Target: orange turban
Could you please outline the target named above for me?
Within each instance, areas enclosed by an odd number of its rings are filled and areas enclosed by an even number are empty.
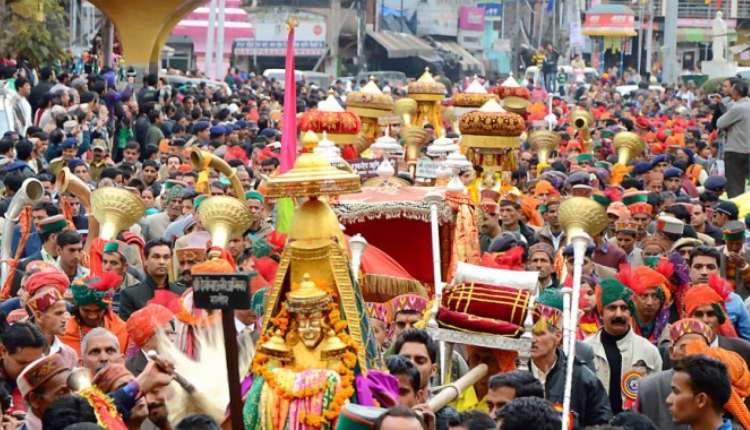
[[[132,314],[126,323],[126,328],[129,336],[138,347],[142,347],[156,334],[157,330],[169,322],[174,318],[174,314],[170,310],[163,306],[156,304],[148,304],[148,305]]]
[[[551,195],[559,195],[558,191],[555,188],[549,181],[545,180],[539,180],[536,184],[534,190],[534,195],[538,197],[544,193],[548,193]]]
[[[729,401],[724,405],[724,409],[728,412],[741,424],[744,429],[750,429],[750,412],[742,400],[750,394],[750,371],[744,359],[738,353],[720,348],[711,348],[705,342],[696,340],[691,342],[686,345],[686,353],[689,355],[703,355],[716,360],[722,363],[726,366],[731,384],[731,393]]]
[[[701,284],[689,288],[684,297],[684,312],[683,317],[686,318],[690,317],[697,307],[707,304],[717,304],[721,305],[723,301],[722,297],[712,288],[705,284]]]

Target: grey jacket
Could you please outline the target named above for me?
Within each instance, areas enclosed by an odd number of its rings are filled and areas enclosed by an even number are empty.
[[[670,369],[647,376],[641,379],[639,384],[637,405],[638,411],[652,420],[660,430],[688,430],[689,426],[677,424],[673,422],[671,414],[665,402],[667,397],[671,391],[671,382],[674,371]]]
[[[725,152],[750,153],[750,98],[745,97],[734,102],[728,110],[717,121],[717,127],[721,130],[726,132],[726,143],[724,149]]]

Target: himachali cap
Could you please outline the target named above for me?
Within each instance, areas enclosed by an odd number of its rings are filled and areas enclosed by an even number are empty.
[[[427,305],[428,301],[425,297],[414,294],[404,294],[395,297],[389,301],[390,303],[394,317],[400,312],[408,311],[422,313]]]
[[[553,248],[550,244],[546,242],[540,241],[530,247],[528,252],[529,258],[534,254],[538,252],[543,252],[549,256],[550,260],[554,260],[554,253],[555,253]]]
[[[731,220],[736,220],[738,217],[738,210],[737,206],[734,202],[730,201],[721,201],[715,205],[713,209],[717,212],[727,215]]]
[[[493,200],[489,199],[483,199],[480,204],[481,208],[484,213],[493,214],[497,215],[499,212],[499,207],[498,203]]]
[[[210,233],[203,231],[198,231],[183,236],[177,239],[175,243],[175,255],[179,258],[187,258],[192,257],[197,260],[202,260],[206,256],[208,248],[208,243],[211,238]]]
[[[695,247],[703,245],[703,243],[700,239],[685,237],[676,241],[672,246],[671,251],[676,251],[683,247],[687,246],[691,246]]]
[[[40,387],[54,376],[62,372],[71,370],[66,364],[60,354],[54,353],[38,359],[27,366],[17,378],[17,385],[21,395],[25,398],[32,391]]]
[[[630,215],[630,212],[626,205],[621,202],[617,201],[610,204],[607,208],[606,213],[611,214],[618,216],[619,220],[629,219]]]
[[[673,323],[670,326],[669,332],[671,341],[675,343],[684,336],[690,334],[698,334],[704,337],[709,344],[714,337],[711,328],[698,319],[692,318],[684,318]]]
[[[743,222],[733,220],[728,222],[724,225],[723,232],[723,236],[725,241],[743,241],[746,235],[745,232],[745,226]]]
[[[680,235],[683,234],[685,225],[684,222],[672,216],[662,215],[656,218],[656,229],[661,232]]]
[[[536,301],[534,316],[535,318],[535,329],[539,330],[548,327],[558,327],[562,320],[563,304],[562,294],[555,288],[546,288],[539,296]],[[546,323],[547,327],[539,327],[538,324],[545,324]]]
[[[58,233],[64,230],[68,225],[67,221],[63,215],[53,215],[55,216],[48,217],[42,220],[39,224],[39,228],[42,232],[49,233]]]
[[[580,164],[585,162],[592,163],[593,163],[594,159],[593,154],[589,153],[583,153],[576,156],[576,160],[577,164]]]
[[[376,319],[384,322],[389,323],[393,321],[393,317],[391,309],[391,304],[388,302],[384,303],[366,302],[366,308],[367,314],[369,318]]]
[[[633,220],[629,219],[625,219],[615,222],[615,228],[616,232],[626,232],[637,233],[638,229],[638,224]]]
[[[625,205],[629,207],[634,204],[641,203],[648,203],[648,196],[646,192],[638,190],[632,188],[625,191],[623,195],[622,201]]]
[[[92,382],[95,386],[99,388],[102,392],[107,393],[114,392],[115,388],[114,383],[127,376],[135,380],[135,376],[126,368],[124,364],[110,363],[110,364],[98,371],[95,375]]]

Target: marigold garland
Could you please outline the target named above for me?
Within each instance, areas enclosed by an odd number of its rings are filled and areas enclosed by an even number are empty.
[[[308,414],[303,411],[299,412],[299,420],[310,427],[321,428],[324,424],[333,422],[340,414],[342,407],[354,393],[354,369],[357,363],[357,354],[361,347],[346,332],[348,325],[346,321],[340,319],[340,314],[335,294],[331,293],[334,300],[328,307],[328,318],[331,326],[336,334],[347,347],[341,358],[342,363],[338,363],[335,370],[340,378],[340,386],[327,408],[320,414]],[[277,379],[276,375],[268,365],[270,358],[258,350],[253,360],[252,369],[253,373],[261,376],[276,395],[288,401],[306,399],[322,394],[328,385],[327,381],[315,386],[297,390],[285,388]],[[258,345],[268,341],[272,333],[285,337],[289,329],[289,314],[284,303],[281,305],[277,316],[270,319],[270,325],[260,339]],[[305,370],[295,366],[294,371]]]

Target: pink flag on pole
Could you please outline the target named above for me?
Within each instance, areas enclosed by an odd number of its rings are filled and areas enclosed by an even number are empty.
[[[296,21],[291,17],[288,23],[288,38],[286,54],[285,73],[285,83],[282,125],[282,142],[280,157],[280,168],[279,173],[284,173],[292,168],[296,159],[297,149],[296,101],[295,59],[294,56],[294,33],[296,25]]]

